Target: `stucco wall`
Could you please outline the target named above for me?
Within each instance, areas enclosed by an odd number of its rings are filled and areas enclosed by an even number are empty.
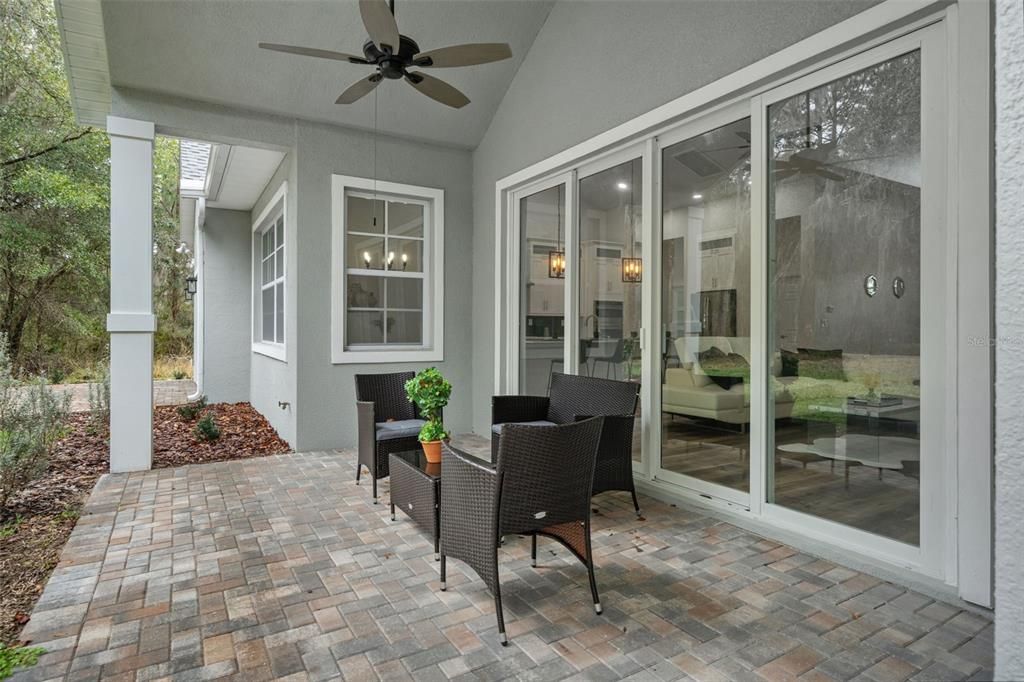
[[[497,180],[724,76],[876,4],[877,0],[830,2],[775,1],[749,2],[685,1],[587,2],[564,0],[555,5],[513,81],[473,159],[474,261],[479,264],[473,275],[473,332],[474,427],[480,433],[487,433],[493,381],[494,339],[494,189]]]
[[[248,284],[250,273],[249,257],[250,215],[248,211],[207,209],[202,238],[202,275],[205,317],[202,368],[203,392],[211,402],[240,402],[249,400],[250,380],[249,337],[247,333],[250,319],[250,309],[245,304],[250,291]]]
[[[251,235],[252,225],[283,184],[287,183],[285,223],[286,313],[286,361],[252,351],[252,325],[251,316],[245,321],[246,350],[250,359],[250,403],[263,414],[279,433],[293,448],[297,448],[297,366],[298,348],[296,315],[298,296],[296,284],[298,268],[297,249],[302,229],[298,221],[298,193],[296,153],[291,152],[283,160],[252,209],[249,227],[249,238],[245,250],[247,263],[251,266],[245,276],[246,295],[240,303],[251,310],[252,302],[252,252]],[[212,325],[208,320],[207,330]],[[288,403],[283,408],[280,403]]]
[[[353,374],[423,368],[424,363],[401,365],[333,365],[330,350],[330,287],[331,261],[331,174],[372,177],[374,162],[373,137],[366,133],[317,124],[300,123],[297,134],[299,202],[298,209],[299,237],[298,247],[299,269],[293,282],[298,291],[298,360],[297,447],[303,450],[354,446],[356,441],[354,383]],[[473,322],[469,316],[472,264],[469,254],[472,240],[471,201],[471,156],[467,151],[383,137],[377,141],[377,179],[445,189],[445,361],[436,364],[453,384],[453,398],[445,413],[447,427],[457,433],[471,429],[471,401],[470,361]]]
[[[1024,113],[1024,3],[1020,0],[996,0],[995,92],[996,100],[996,371],[996,495],[995,510],[996,532],[995,582],[996,592],[996,678],[1002,680],[1024,680],[1024,642],[1020,632],[1024,617],[1024,508],[1022,501],[1024,482],[1024,422],[1021,418],[1024,401],[1024,232]]]
[[[423,364],[333,365],[330,356],[330,305],[331,173],[372,178],[374,165],[373,135],[365,132],[296,120],[119,87],[113,94],[114,115],[156,122],[158,133],[283,150],[288,154],[251,212],[254,220],[283,182],[288,181],[286,228],[287,308],[288,312],[286,362],[250,352],[250,401],[296,450],[349,447],[356,443],[353,374],[423,368]],[[454,384],[453,399],[446,413],[446,424],[456,433],[470,430],[472,409],[471,368],[473,322],[470,317],[472,277],[472,160],[468,151],[380,135],[376,145],[378,179],[445,189],[445,362],[435,363]],[[251,296],[247,293],[242,305],[249,309]],[[289,402],[287,410],[279,407],[278,402]]]

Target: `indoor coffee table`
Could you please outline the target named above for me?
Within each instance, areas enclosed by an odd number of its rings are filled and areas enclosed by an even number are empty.
[[[441,463],[427,463],[422,448],[389,454],[391,518],[394,522],[396,507],[400,509],[419,526],[432,537],[434,545],[435,560],[441,559],[439,550]]]

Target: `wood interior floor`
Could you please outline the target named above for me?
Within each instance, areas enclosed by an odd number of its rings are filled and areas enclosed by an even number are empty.
[[[879,479],[879,469],[851,464],[848,470],[849,482],[845,463],[808,455],[799,455],[776,450],[774,501],[782,506],[914,545],[919,544],[919,480],[896,471],[886,471]],[[749,434],[739,432],[737,428],[718,427],[665,413],[663,417],[662,465],[664,469],[746,492],[749,488]],[[810,441],[808,424],[798,420],[779,421],[776,434],[777,445]]]

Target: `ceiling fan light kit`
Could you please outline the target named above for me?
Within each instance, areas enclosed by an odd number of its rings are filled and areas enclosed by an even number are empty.
[[[377,67],[375,73],[358,81],[343,92],[336,100],[336,104],[352,104],[371,92],[385,79],[404,80],[419,92],[451,108],[461,108],[470,103],[469,98],[449,83],[420,71],[409,69],[448,68],[478,65],[504,60],[512,56],[510,45],[503,43],[481,43],[450,46],[422,52],[415,40],[399,33],[394,14],[394,4],[389,5],[386,0],[359,0],[360,13],[369,38],[364,44],[362,57],[336,51],[274,43],[259,42],[259,48],[285,53],[327,59]]]

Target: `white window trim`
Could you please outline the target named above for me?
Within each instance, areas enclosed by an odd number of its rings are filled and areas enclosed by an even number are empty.
[[[444,361],[444,190],[342,175],[331,175],[332,244],[331,257],[331,356],[333,364],[355,364]],[[349,191],[392,196],[411,199],[427,204],[424,225],[423,274],[424,298],[424,343],[422,347],[401,346],[393,348],[346,349],[345,344],[347,285],[345,262],[346,210],[345,194]]]
[[[288,289],[288,249],[287,245],[289,228],[287,214],[287,180],[279,187],[252,224],[250,240],[251,288],[251,307],[250,330],[252,352],[287,363]],[[280,343],[265,341],[257,331],[257,320],[261,320],[259,308],[261,304],[262,283],[260,279],[260,271],[257,267],[256,235],[261,234],[270,222],[275,221],[280,215],[284,222],[284,272],[279,279],[284,281],[283,317],[285,326],[284,333],[284,341]]]

